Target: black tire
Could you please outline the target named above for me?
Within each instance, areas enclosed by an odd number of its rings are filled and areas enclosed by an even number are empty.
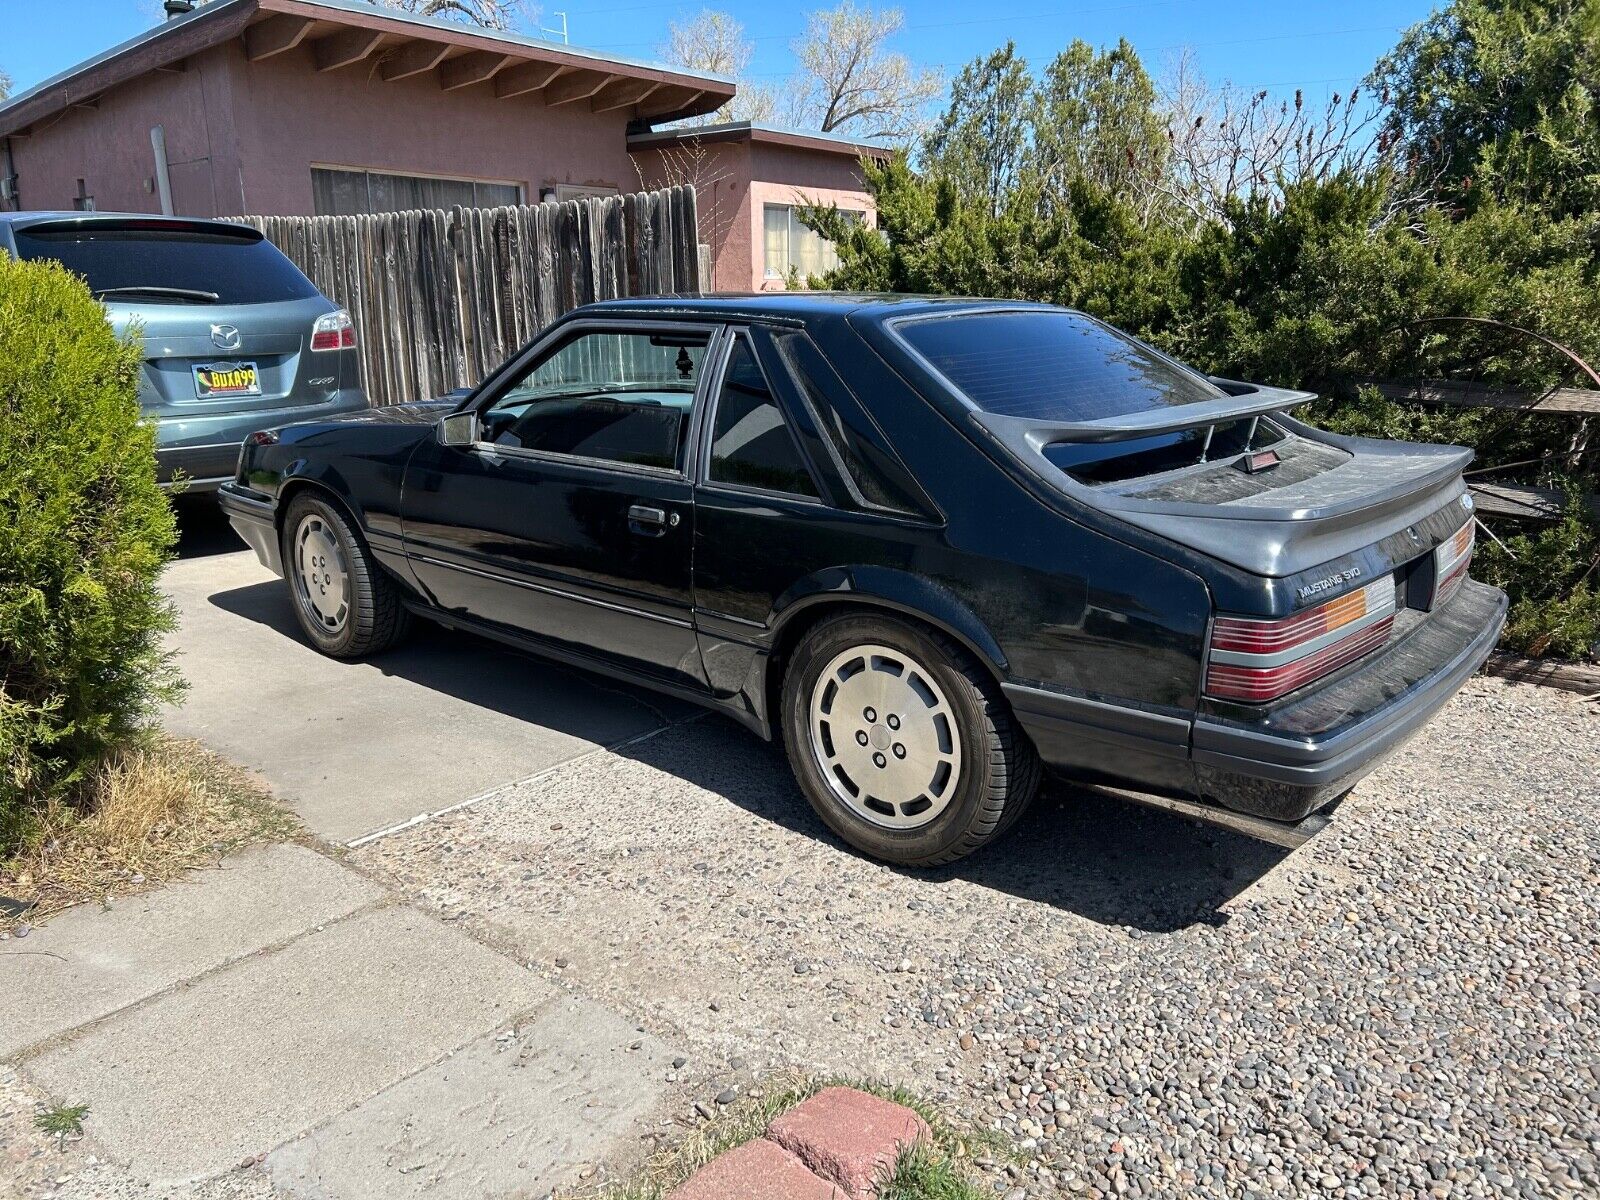
[[[375,562],[364,540],[340,507],[311,492],[302,492],[290,502],[282,528],[281,542],[285,576],[297,620],[312,645],[327,656],[343,659],[358,659],[383,652],[400,642],[410,630],[410,613],[401,603],[397,585]],[[321,537],[328,540],[316,544],[324,553],[314,556],[326,568],[317,580],[311,580],[318,567],[302,565],[299,540],[304,526],[306,538]],[[334,607],[342,594],[344,611],[340,620],[319,616],[318,603],[325,608]],[[328,587],[339,576],[344,580],[344,588]]]
[[[788,757],[799,784],[819,816],[842,839],[870,856],[901,865],[927,867],[949,863],[973,853],[1012,827],[1036,794],[1041,778],[1041,762],[994,681],[959,644],[938,631],[892,617],[863,614],[831,618],[808,631],[791,656],[782,683],[781,726]],[[838,719],[813,721],[813,704],[828,705],[829,684],[817,690],[825,671],[835,681],[861,647],[882,647],[893,653],[870,659],[892,674],[894,653],[904,654],[937,685],[928,711],[954,725],[960,765],[939,809],[915,827],[887,827],[885,822],[918,820],[913,811],[926,796],[905,804],[884,804],[863,787],[847,800],[852,781],[848,771],[840,774],[825,761],[837,725],[842,731],[846,719],[862,727],[847,730],[854,740],[868,733],[873,741],[859,743],[874,764],[887,757],[872,750],[881,737],[895,738],[876,722],[869,728],[843,712],[841,684],[835,683],[831,695],[840,698]],[[935,750],[934,759],[953,750]],[[885,811],[869,812],[875,802]],[[837,774],[839,787],[828,781]],[[897,756],[902,746],[891,743]]]

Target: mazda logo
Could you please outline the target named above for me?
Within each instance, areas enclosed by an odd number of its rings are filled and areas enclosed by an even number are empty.
[[[241,339],[239,330],[232,325],[214,324],[210,328],[211,339],[216,347],[223,350],[235,350],[239,348]]]

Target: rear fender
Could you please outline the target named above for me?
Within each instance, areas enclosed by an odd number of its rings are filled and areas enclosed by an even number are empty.
[[[774,650],[785,649],[801,635],[820,605],[843,604],[889,611],[933,625],[962,643],[998,681],[1006,677],[1007,667],[1005,653],[977,616],[952,592],[929,579],[892,568],[868,565],[830,568],[801,580],[776,600],[770,626],[774,631]]]
[[[833,615],[874,612],[898,616],[934,627],[960,643],[997,682],[1006,676],[1007,662],[1003,650],[976,615],[950,591],[925,578],[881,566],[831,567],[796,582],[775,601],[765,629],[757,632],[732,628],[717,620],[702,618],[699,634],[703,660],[714,690],[742,722],[770,739],[774,733],[783,668],[795,646],[810,628]]]

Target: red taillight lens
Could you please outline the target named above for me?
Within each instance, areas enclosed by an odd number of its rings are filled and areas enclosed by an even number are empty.
[[[1470,519],[1458,532],[1434,549],[1434,592],[1430,608],[1436,608],[1448,601],[1460,587],[1467,577],[1475,545],[1475,522]]]
[[[349,313],[342,309],[317,318],[312,329],[311,350],[316,351],[325,351],[354,348],[357,344],[353,323]]]
[[[1206,693],[1214,697],[1259,703],[1275,699],[1341,667],[1386,642],[1395,617],[1395,589],[1392,575],[1292,617],[1280,619],[1218,617],[1214,623],[1205,684]]]

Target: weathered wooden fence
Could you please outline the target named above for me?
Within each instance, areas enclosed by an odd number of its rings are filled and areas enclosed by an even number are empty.
[[[240,220],[261,230],[328,296],[353,314],[369,399],[379,405],[426,398],[475,383],[555,318],[585,303],[623,296],[696,291],[700,287],[694,190],[686,186],[661,191],[528,206],[420,211],[354,216],[250,216]]]
[[[1371,386],[1387,399],[1427,406],[1514,409],[1574,419],[1576,423],[1567,455],[1574,463],[1587,449],[1589,419],[1600,415],[1600,390],[1563,387],[1536,394],[1504,391],[1474,383],[1434,380],[1382,380],[1361,376],[1351,382]],[[1552,489],[1516,484],[1493,483],[1472,479],[1471,484],[1480,512],[1531,520],[1559,520],[1566,508],[1566,495]],[[1585,505],[1600,515],[1600,494],[1584,496]]]

